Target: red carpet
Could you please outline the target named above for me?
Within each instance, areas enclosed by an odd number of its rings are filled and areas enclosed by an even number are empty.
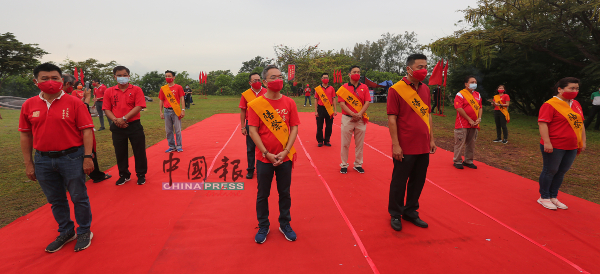
[[[388,129],[370,123],[367,128],[364,167],[367,173],[361,174],[351,170],[346,174],[339,174],[339,127],[334,127],[331,147],[317,147],[315,137],[316,127],[312,113],[301,113],[300,137],[296,144],[299,158],[293,172],[292,195],[292,226],[299,236],[296,242],[288,242],[278,230],[277,192],[274,186],[270,197],[271,231],[265,243],[260,246],[252,241],[257,229],[255,209],[256,180],[237,179],[245,184],[245,189],[238,191],[167,191],[161,189],[161,182],[168,182],[168,174],[163,173],[163,161],[168,159],[165,140],[147,149],[150,168],[146,185],[137,186],[134,179],[120,187],[114,185],[115,179],[97,184],[88,183],[93,215],[93,245],[85,251],[73,253],[73,241],[55,254],[44,253],[44,248],[57,234],[57,226],[50,212],[50,206],[46,205],[0,229],[0,273],[86,272],[91,273],[119,272],[138,273],[304,273],[308,272],[353,273],[482,273],[522,273],[526,272],[577,273],[579,268],[590,273],[600,273],[600,206],[561,192],[560,197],[571,209],[552,212],[536,204],[538,183],[478,162],[479,170],[457,170],[452,167],[452,153],[441,150],[431,157],[427,183],[420,201],[420,216],[430,224],[426,230],[403,221],[403,231],[397,233],[390,228],[387,205],[392,166]],[[221,167],[223,156],[229,159],[227,182],[232,182],[233,161],[238,159],[245,176],[245,141],[239,130],[239,114],[222,114],[213,116],[183,131],[184,153],[173,154],[180,159],[179,168],[173,172],[173,182],[200,182],[188,179],[188,164],[193,157],[205,156],[208,168],[214,162],[207,182],[224,181],[213,171]],[[115,176],[117,171],[114,166],[108,171]],[[350,162],[354,159],[352,144]],[[129,167],[133,171],[133,158]]]

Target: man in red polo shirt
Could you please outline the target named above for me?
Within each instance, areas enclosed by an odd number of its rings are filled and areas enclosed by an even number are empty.
[[[107,88],[106,85],[99,83],[101,82],[97,79],[96,79],[92,81],[92,85],[94,88],[94,102],[98,115],[98,116],[100,123],[100,127],[98,131],[104,130],[105,129],[104,124],[104,115],[102,107],[103,107],[103,102],[104,94]]]
[[[138,178],[137,185],[143,185],[146,181],[145,176],[147,172],[147,162],[145,136],[142,125],[140,121],[140,111],[147,106],[143,92],[139,87],[129,84],[129,79],[130,73],[129,69],[123,66],[118,66],[113,69],[114,76],[117,81],[117,85],[106,90],[104,96],[103,110],[105,110],[106,115],[113,123],[110,127],[112,134],[113,144],[115,151],[120,178],[117,180],[116,185],[121,185],[130,180],[131,174],[129,170],[128,155],[128,140],[130,140],[135,160],[135,170]]]
[[[311,93],[312,91],[310,87],[309,88],[309,84],[307,84],[305,90],[304,89],[305,93],[305,98],[304,107],[306,107],[306,102],[308,101],[310,106],[312,106],[311,97]]]
[[[408,75],[389,89],[387,103],[388,124],[392,142],[392,151],[394,167],[390,187],[388,210],[391,216],[391,227],[398,232],[402,229],[400,218],[404,219],[420,227],[427,228],[428,224],[421,220],[417,211],[419,207],[419,200],[426,178],[429,161],[429,154],[436,151],[432,128],[431,105],[430,91],[427,85],[422,82],[427,74],[427,60],[424,54],[412,54],[407,59],[407,71]]]
[[[260,74],[256,73],[251,73],[249,76],[249,83],[251,88],[242,93],[239,106],[240,110],[241,133],[246,137],[247,155],[247,159],[248,165],[246,179],[252,179],[254,174],[255,166],[255,152],[256,146],[253,141],[249,134],[248,115],[248,110],[247,108],[248,100],[252,101],[254,97],[254,99],[261,96],[268,91],[262,86]]]
[[[175,152],[183,152],[182,146],[181,125],[181,120],[185,114],[185,102],[184,98],[185,94],[182,87],[179,85],[174,83],[176,73],[167,69],[165,72],[165,79],[171,92],[176,100],[179,102],[180,116],[178,117],[169,101],[161,88],[159,92],[159,98],[160,102],[159,106],[161,119],[165,120],[165,130],[169,148],[164,153]],[[162,112],[164,107],[164,113]]]
[[[33,181],[38,180],[40,186],[46,197],[58,226],[60,235],[46,248],[46,252],[55,252],[61,249],[68,242],[77,239],[74,251],[80,251],[90,246],[93,234],[90,230],[92,218],[90,203],[85,184],[86,174],[91,173],[94,168],[92,160],[92,136],[93,122],[84,103],[80,100],[73,96],[66,95],[62,90],[63,81],[60,68],[50,63],[44,63],[34,69],[34,82],[42,92],[38,95],[27,100],[22,107],[19,121],[20,141],[25,164],[27,177]],[[76,236],[74,229],[74,224],[70,217],[70,209],[65,189],[69,191],[78,227]],[[32,160],[32,151],[35,147],[35,161]]]
[[[334,113],[330,115],[318,92],[316,87],[315,90],[315,99],[317,104],[315,106],[315,114],[317,122],[317,129],[316,138],[318,143],[318,147],[327,146],[331,147],[330,140],[332,132],[333,119],[337,114],[337,105],[333,99],[337,97],[335,91],[335,90],[332,86],[328,85],[329,81],[329,77],[328,73],[323,73],[321,79],[322,84],[320,86],[320,90],[322,90],[324,95],[331,106]],[[325,122],[325,133],[323,136],[323,125]]]
[[[477,166],[473,164],[475,144],[477,137],[482,114],[482,99],[480,94],[475,90],[477,87],[477,79],[473,76],[466,76],[464,83],[466,88],[457,93],[454,102],[454,106],[457,111],[454,134],[455,140],[453,166],[458,169],[463,169],[465,166],[477,170]],[[463,162],[462,155],[462,151],[464,147],[465,153]]]
[[[355,154],[354,169],[361,174],[364,173],[363,164],[363,149],[366,126],[368,120],[362,116],[368,109],[371,99],[368,87],[364,84],[360,82],[360,66],[352,66],[349,71],[350,82],[342,86],[354,95],[356,99],[362,103],[362,108],[357,110],[347,104],[348,99],[338,95],[338,101],[342,110],[341,141],[341,159],[342,163],[340,165],[342,174],[346,174],[349,166],[348,157],[350,143],[353,135],[355,140]]]

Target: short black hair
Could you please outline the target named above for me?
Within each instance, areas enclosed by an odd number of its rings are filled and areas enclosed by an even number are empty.
[[[325,75],[329,76],[329,74],[327,73],[322,73],[321,77],[323,77]]]
[[[558,94],[558,90],[559,88],[563,89],[572,83],[580,84],[580,80],[578,78],[572,77],[566,77],[561,79],[555,84],[554,89],[554,95],[556,95]]]
[[[80,83],[83,87],[83,85],[81,81],[76,81],[74,85],[72,86],[77,87]]]
[[[406,62],[406,66],[409,67],[413,65],[416,60],[427,60],[427,58],[424,54],[416,53],[408,56]]]
[[[113,75],[117,75],[116,74],[117,71],[126,70],[126,71],[130,76],[130,71],[127,67],[123,66],[116,66],[113,70]]]
[[[468,83],[471,78],[475,78],[477,81],[477,78],[473,75],[467,75],[469,76],[465,77],[464,82],[465,84]]]
[[[174,77],[176,76],[176,73],[170,70],[166,70],[165,73],[165,74],[170,73],[171,73],[173,78]]]
[[[248,79],[250,80],[248,81],[251,81],[251,77],[254,75],[259,75],[259,79],[260,78],[260,74],[256,72],[254,72],[250,74]]]
[[[355,68],[359,68],[359,69],[361,68],[357,65],[353,65],[353,67],[352,65],[348,71],[348,73],[352,73],[350,72]]]
[[[50,72],[53,71],[57,71],[62,78],[62,70],[57,66],[51,63],[44,63],[35,67],[33,71],[34,75],[34,78],[37,78],[39,74],[40,71]]]
[[[93,79],[92,81],[97,83],[101,83],[99,79]]]

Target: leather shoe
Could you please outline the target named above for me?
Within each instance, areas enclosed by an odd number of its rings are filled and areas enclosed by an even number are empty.
[[[396,231],[401,231],[402,229],[402,224],[400,219],[392,217],[391,220],[391,227]]]
[[[318,147],[322,147],[323,145],[323,143],[318,143]]]
[[[463,164],[453,164],[455,168],[460,169],[464,169]]]
[[[246,176],[246,179],[252,179],[253,177],[253,173],[255,172],[248,172]]]
[[[414,218],[405,217],[405,215],[403,215],[402,218],[403,219],[410,222],[419,227],[423,228],[427,228],[428,226],[428,224],[419,218],[418,217],[413,219]]]
[[[477,166],[472,163],[469,164],[465,162],[463,162],[462,165],[468,167],[472,169],[477,169]]]

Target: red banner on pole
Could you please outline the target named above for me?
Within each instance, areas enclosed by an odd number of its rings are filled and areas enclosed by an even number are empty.
[[[295,77],[295,65],[293,64],[289,64],[288,67],[288,81],[293,81]]]
[[[78,71],[76,67],[74,69],[74,76],[77,82],[79,80]]]
[[[438,61],[438,62],[434,68],[431,75],[429,79],[429,85],[442,85],[443,79],[444,61],[442,60],[440,61]]]

